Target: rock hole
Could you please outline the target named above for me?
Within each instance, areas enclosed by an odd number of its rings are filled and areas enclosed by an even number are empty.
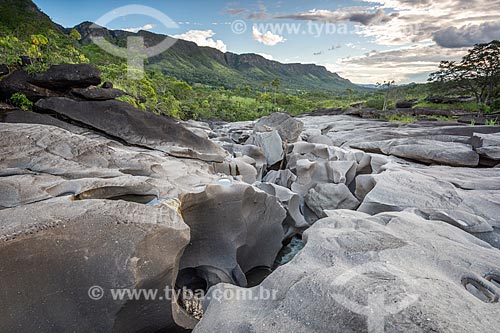
[[[481,281],[474,278],[467,277],[462,279],[462,283],[466,290],[470,292],[474,296],[482,301],[486,303],[493,303],[498,302],[498,294],[496,293]]]
[[[201,320],[203,316],[203,305],[202,307],[203,297],[206,293],[208,285],[205,279],[199,275],[197,270],[194,268],[186,268],[179,271],[175,286],[176,291],[179,296],[178,303],[186,312],[197,320]]]
[[[485,279],[492,283],[496,287],[500,289],[500,271],[499,273],[493,272],[495,273],[488,273],[485,277]]]
[[[247,281],[247,288],[251,288],[260,285],[272,272],[272,270],[266,267],[257,267],[252,269],[245,274]]]
[[[278,254],[273,267],[275,269],[288,263],[304,248],[305,244],[301,237],[297,235],[290,239],[285,242],[283,247]]]

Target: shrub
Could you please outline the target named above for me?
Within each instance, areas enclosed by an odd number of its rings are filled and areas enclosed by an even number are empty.
[[[413,116],[397,114],[392,114],[390,115],[386,115],[382,116],[382,119],[384,119],[390,122],[398,123],[407,124],[413,123],[417,121],[417,118],[413,117]]]
[[[498,98],[494,100],[490,103],[490,108],[492,112],[499,112],[500,110],[500,98]]]
[[[374,97],[366,101],[365,106],[366,104],[366,107],[375,109],[379,110],[383,110],[384,102],[384,97],[382,96],[376,96],[378,97]],[[395,104],[393,100],[388,100],[387,110],[388,109],[393,109],[395,108]]]
[[[11,96],[10,100],[11,104],[25,111],[31,111],[33,107],[33,104],[24,94],[20,93],[16,93]]]

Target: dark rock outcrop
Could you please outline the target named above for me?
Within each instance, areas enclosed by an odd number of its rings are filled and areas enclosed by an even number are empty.
[[[98,86],[101,82],[101,75],[99,69],[95,66],[84,64],[64,64],[60,65],[55,65],[50,68],[44,73],[29,77],[28,82],[37,86],[40,87],[52,90],[65,92],[70,90],[72,88],[86,88],[90,86]]]
[[[30,75],[23,70],[16,70],[9,75],[4,78],[0,81],[0,98],[5,101],[8,101],[13,94],[17,93],[21,93],[25,95],[31,101],[35,102],[43,98],[52,97],[58,97],[63,95],[62,93],[54,91],[29,83]]]
[[[0,64],[0,77],[6,75],[10,73],[10,72],[9,68],[5,65],[4,64]]]
[[[56,114],[104,133],[113,137],[121,139],[129,144],[141,146],[165,152],[173,156],[198,159],[207,161],[222,162],[225,154],[223,150],[212,142],[196,135],[172,119],[139,110],[128,104],[117,100],[101,101],[77,101],[66,98],[52,98],[41,100],[36,103],[36,108],[41,111]]]
[[[103,88],[90,87],[92,88],[75,88],[71,90],[70,94],[79,98],[87,100],[103,101],[108,100],[112,100],[122,96],[126,95],[125,92],[118,89],[110,88],[107,89]]]

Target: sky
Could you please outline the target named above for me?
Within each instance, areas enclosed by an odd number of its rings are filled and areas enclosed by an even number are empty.
[[[56,22],[66,27],[72,27],[84,21],[96,21],[106,14],[113,13],[120,7],[135,4],[151,7],[165,14],[170,20],[152,18],[146,15],[136,14],[117,18],[105,25],[111,29],[123,29],[131,31],[146,30],[192,41],[201,46],[211,46],[224,52],[243,53],[257,53],[269,59],[285,63],[312,63],[323,66],[355,83],[366,84],[394,80],[398,83],[424,82],[430,73],[437,70],[440,60],[459,60],[475,44],[500,39],[500,0],[343,0],[337,1],[315,0],[256,0],[252,1],[222,0],[155,0],[139,1],[117,0],[95,0],[77,1],[35,0],[36,4]]]

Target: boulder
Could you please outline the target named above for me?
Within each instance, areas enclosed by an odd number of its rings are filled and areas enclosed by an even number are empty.
[[[10,73],[10,72],[9,68],[5,65],[4,64],[0,64],[0,77],[6,75]]]
[[[41,114],[33,112],[27,112],[23,110],[14,109],[7,112],[0,114],[0,122],[9,123],[37,124],[54,126],[78,134],[88,131],[88,130],[73,125],[67,122],[65,122],[49,115]]]
[[[419,102],[414,100],[412,101],[398,101],[396,104],[396,108],[412,108]]]
[[[476,152],[482,156],[495,161],[500,161],[500,133],[490,134],[474,133],[472,140],[472,144]]]
[[[287,264],[277,269],[258,286],[247,290],[226,284],[216,285],[208,292],[204,317],[195,329],[195,333],[213,332],[254,333],[275,332],[300,332],[304,333],[327,332],[495,332],[500,325],[499,288],[500,275],[499,270],[500,254],[498,250],[458,229],[439,221],[427,221],[411,212],[387,213],[371,216],[357,212],[341,210],[330,213],[331,217],[319,221],[304,233],[305,247]]]
[[[53,197],[69,195],[79,195],[84,191],[98,189],[103,193],[93,192],[92,196],[99,198],[108,198],[124,195],[139,196],[155,194],[160,198],[177,198],[180,194],[194,191],[197,187],[212,183],[221,177],[215,176],[207,163],[195,160],[174,158],[155,151],[135,149],[96,136],[92,138],[74,134],[56,127],[36,124],[2,124],[0,126],[0,182],[5,189],[9,188],[8,202],[25,202],[33,198],[37,200]],[[138,191],[137,182],[144,188],[149,184],[155,187],[154,193]],[[23,180],[9,177],[19,175],[32,175],[32,179]],[[41,178],[46,175],[55,177],[49,182]],[[125,187],[130,190],[123,193]],[[5,207],[12,207],[1,203]]]
[[[112,83],[108,81],[104,82],[101,86],[101,88],[107,89],[111,89],[115,87],[114,86],[113,83]]]
[[[456,171],[452,168],[408,168],[394,167],[380,174],[358,176],[356,180],[356,197],[362,201],[358,211],[370,214],[376,214],[389,211],[402,211],[406,209],[414,208],[420,215],[429,219],[439,219],[475,235],[481,238],[488,237],[493,240],[490,245],[500,248],[500,239],[494,237],[494,234],[500,236],[500,219],[498,215],[500,208],[500,182],[496,181],[500,175],[500,171],[477,169],[460,169]]]
[[[318,184],[325,183],[345,184],[347,187],[352,183],[356,175],[357,165],[355,161],[319,161],[311,162],[305,158],[297,161],[296,167],[297,181],[291,185],[291,190],[301,195],[306,195],[309,190]]]
[[[113,137],[118,138],[130,144],[145,147],[162,151],[173,156],[219,162],[223,162],[225,153],[219,146],[209,140],[199,137],[172,119],[136,109],[128,103],[114,100],[104,101],[77,101],[66,98],[50,98],[36,102],[36,107],[39,111],[54,113],[90,127]]]
[[[35,102],[42,98],[62,96],[62,93],[57,92],[44,88],[35,85],[28,82],[30,75],[23,70],[16,70],[9,75],[4,78],[0,81],[0,98],[5,101],[8,101],[13,94],[17,93],[21,93],[25,95],[31,101]]]
[[[455,166],[463,166],[474,167],[479,164],[479,155],[473,150],[471,145],[463,143],[451,142],[446,142],[434,140],[410,138],[406,139],[396,139],[381,141],[351,144],[351,147],[375,153],[381,152],[385,154],[418,161],[429,164],[437,164]]]
[[[0,211],[0,282],[2,286],[10,286],[0,293],[2,319],[0,323],[0,331],[111,331],[116,330],[149,331],[168,330],[174,332],[181,331],[174,321],[175,314],[181,311],[175,300],[158,297],[154,300],[134,300],[127,298],[112,297],[112,289],[147,289],[164,296],[166,287],[173,290],[178,270],[178,263],[184,248],[189,243],[189,229],[175,209],[164,206],[154,207],[120,201],[94,200],[73,201],[58,199]]]
[[[297,180],[297,176],[292,172],[288,169],[284,170],[279,170],[277,171],[273,170],[269,171],[263,179],[264,182],[275,184],[286,188],[290,189],[292,184]]]
[[[93,87],[91,88],[73,88],[70,92],[70,94],[79,98],[86,100],[95,100],[97,101],[112,100],[127,94],[121,90],[112,88],[104,89],[106,88],[99,88]]]
[[[334,184],[329,183],[325,184],[319,184],[314,188],[309,190],[309,191],[305,197],[305,202],[310,209],[320,218],[326,217],[325,209],[326,210],[347,209],[356,210],[360,203],[353,194],[352,194],[347,186],[343,184]]]
[[[191,241],[180,261],[180,271],[177,284],[181,287],[186,287],[191,289],[208,288],[220,282],[230,283],[241,286],[247,286],[246,273],[257,267],[264,267],[271,268],[280,249],[284,234],[282,223],[286,217],[286,213],[279,203],[277,199],[254,187],[239,183],[229,183],[225,185],[208,185],[203,192],[185,194],[181,199],[181,209],[184,220],[191,229]]]
[[[283,160],[284,156],[283,143],[277,131],[275,130],[270,132],[255,133],[250,136],[250,138],[246,141],[245,145],[252,145],[260,147],[263,151],[266,158],[267,165],[272,166],[277,163]]]
[[[28,82],[37,86],[40,87],[52,90],[65,92],[70,90],[72,88],[86,88],[90,86],[98,86],[101,82],[101,75],[98,68],[87,64],[63,64],[61,65],[55,65],[50,67],[46,72],[29,77]]]
[[[284,220],[283,225],[285,234],[285,238],[289,238],[301,233],[310,226],[305,219],[302,213],[302,201],[299,195],[282,186],[264,182],[255,184],[256,187],[277,198],[287,211],[287,218]]]
[[[241,157],[233,158],[229,159],[222,163],[214,163],[214,168],[215,172],[222,173],[231,176],[236,177],[240,177],[243,182],[250,184],[252,184],[257,181],[257,170],[255,166],[255,160],[245,156],[246,157]]]
[[[296,142],[300,136],[302,132],[304,125],[301,121],[295,119],[289,115],[285,113],[280,113],[276,112],[268,116],[260,118],[256,123],[254,129],[257,132],[269,132],[275,130],[277,130],[281,138],[284,142],[291,143]]]

